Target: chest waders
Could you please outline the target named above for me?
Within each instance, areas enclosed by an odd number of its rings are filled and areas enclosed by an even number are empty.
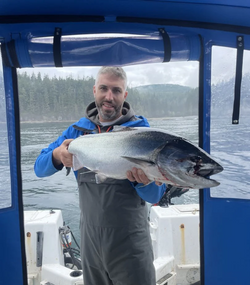
[[[80,207],[81,213],[80,223],[81,237],[81,256],[84,279],[84,284],[89,285],[155,285],[155,270],[153,264],[153,253],[147,218],[147,210],[146,206],[128,180],[123,180],[107,179],[106,183],[96,184],[94,173],[85,173],[86,169],[83,168],[78,171],[78,178]]]

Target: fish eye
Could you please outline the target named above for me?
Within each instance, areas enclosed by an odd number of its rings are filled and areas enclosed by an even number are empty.
[[[190,159],[191,161],[196,163],[201,162],[202,162],[202,160],[201,156],[194,156],[190,157]]]

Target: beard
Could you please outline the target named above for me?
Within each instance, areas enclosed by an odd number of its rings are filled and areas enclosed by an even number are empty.
[[[118,106],[113,105],[112,102],[106,101],[103,101],[99,103],[95,102],[96,106],[96,107],[98,111],[99,117],[100,115],[102,119],[106,121],[111,121],[117,119],[121,114],[121,112],[123,104]],[[113,109],[111,110],[103,110],[102,108],[102,104],[105,102],[112,104]]]

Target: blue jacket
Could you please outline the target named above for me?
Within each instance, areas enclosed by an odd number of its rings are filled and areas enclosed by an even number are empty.
[[[84,117],[77,122],[71,125],[58,137],[56,141],[52,143],[46,148],[42,149],[42,150],[35,163],[34,168],[35,174],[39,177],[46,177],[51,175],[59,171],[63,168],[63,164],[57,168],[54,165],[52,161],[52,153],[54,149],[60,146],[65,139],[74,139],[78,137],[83,134],[83,131],[76,129],[75,126],[81,129],[85,129],[93,131],[96,127],[96,125],[88,119]],[[161,198],[166,190],[166,185],[158,186],[154,182],[145,186],[139,183],[135,187],[134,183],[131,183],[136,190],[139,196],[144,200],[150,203],[157,203]],[[140,117],[136,116],[138,120],[132,121],[128,121],[121,126],[140,127],[150,127],[147,119],[141,116]],[[77,178],[77,171],[75,171],[75,175]]]

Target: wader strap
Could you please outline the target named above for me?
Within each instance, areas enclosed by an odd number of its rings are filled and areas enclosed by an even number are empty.
[[[54,61],[55,67],[62,67],[61,50],[61,36],[62,32],[61,28],[55,28],[53,43],[53,49]]]
[[[163,39],[164,49],[164,57],[163,62],[169,62],[171,58],[171,43],[169,35],[167,33],[164,28],[160,28],[158,29]]]
[[[15,40],[11,40],[11,41],[7,43],[7,46],[10,58],[12,62],[12,66],[16,68],[20,68],[21,67],[18,59],[17,52],[16,54]]]
[[[232,124],[237,124],[239,123],[240,103],[241,90],[242,72],[243,61],[244,43],[244,37],[242,36],[238,36],[237,39],[237,52],[236,71],[235,81],[234,100],[233,113],[232,120]]]

